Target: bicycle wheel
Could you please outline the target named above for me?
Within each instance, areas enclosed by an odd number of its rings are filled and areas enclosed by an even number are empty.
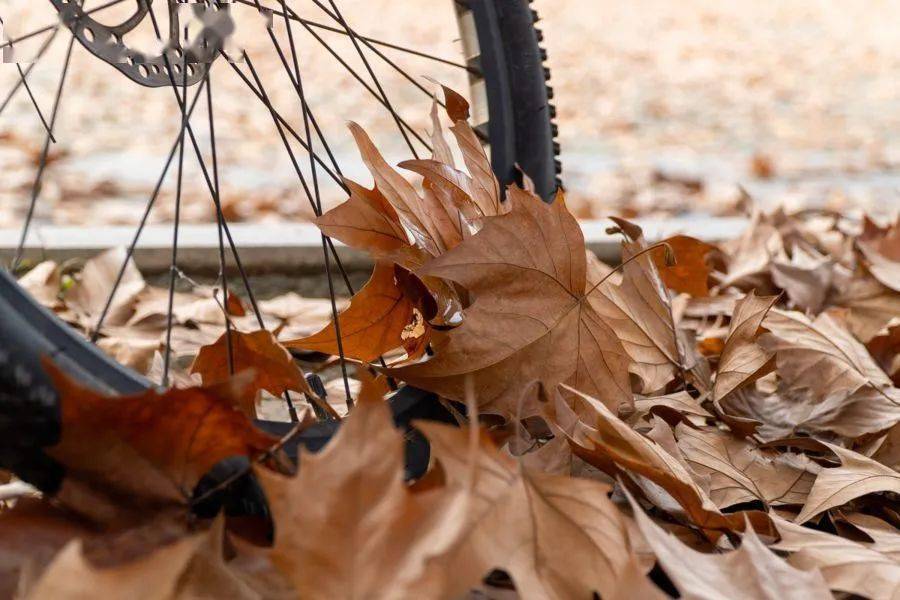
[[[537,15],[526,0],[455,1],[455,12],[464,54],[455,60],[434,57],[430,58],[467,68],[476,125],[490,151],[493,168],[503,183],[515,180],[518,166],[532,179],[539,194],[548,199],[558,185],[559,164],[554,117],[545,51],[540,47],[541,33],[536,27]],[[71,373],[82,380],[109,391],[127,393],[146,388],[149,381],[109,360],[104,354],[34,302],[15,283],[9,274],[1,273],[0,284],[0,351],[0,381],[35,398],[49,393],[33,382],[43,381],[38,357],[52,355]],[[123,42],[123,35],[143,19],[146,23],[153,15],[152,0],[135,0],[137,7],[132,16],[116,28],[101,24],[95,15],[124,1],[114,0],[91,10],[60,0],[51,0],[76,41],[133,81],[148,87],[163,87],[172,85],[163,68],[167,59],[174,68],[183,56],[174,46],[154,57],[132,53]],[[298,3],[273,2],[263,3],[238,0],[232,6],[255,5],[265,9],[269,18],[304,28],[314,35],[322,29],[341,32],[351,40],[371,78],[367,86],[389,113],[394,111],[369,61],[380,59],[400,72],[386,52],[419,54],[418,50],[363,36],[351,28],[335,2],[311,1],[332,20],[331,24],[319,24],[294,11]],[[202,68],[187,66],[184,76],[174,73],[176,90],[199,83],[206,72]],[[4,48],[19,44],[43,32],[37,30],[3,43]],[[25,226],[29,225],[44,164],[40,162],[32,202]],[[273,38],[276,52],[281,53],[285,69],[290,70],[288,51]],[[29,386],[9,383],[14,373],[28,373]],[[395,114],[401,132],[408,141],[416,133]],[[27,89],[28,68],[10,92]],[[248,60],[243,78],[252,91],[251,77],[256,77]],[[257,77],[254,94],[266,103],[265,92]],[[60,95],[66,78],[62,76],[58,90]],[[180,104],[184,112],[188,105],[185,98]],[[301,67],[292,82],[303,76]],[[319,167],[329,168],[322,160]]]

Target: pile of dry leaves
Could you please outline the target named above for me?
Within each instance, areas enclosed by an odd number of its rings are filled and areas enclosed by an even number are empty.
[[[651,245],[632,222],[614,220],[624,240],[622,265],[613,269],[586,253],[581,230],[560,196],[547,205],[526,190],[511,188],[503,199],[459,96],[445,93],[455,150],[445,139],[436,107],[433,113],[435,156],[399,165],[421,177],[417,186],[386,163],[360,127],[351,128],[376,184],[373,190],[349,182],[351,199],[317,220],[324,233],[374,256],[374,275],[338,318],[344,354],[384,374],[366,381],[334,440],[319,454],[302,453],[297,474],[279,474],[271,440],[250,425],[259,392],[309,391],[289,351],[338,354],[336,326],[300,332],[307,307],[292,313],[286,300],[263,306],[265,332],[236,298],[223,302],[201,289],[179,303],[176,355],[197,355],[191,367],[208,384],[126,399],[105,399],[57,376],[62,394],[62,442],[47,452],[67,469],[62,486],[51,498],[21,500],[0,515],[0,561],[26,597],[151,597],[454,598],[478,589],[490,598],[514,591],[527,598],[663,598],[667,592],[693,598],[816,598],[836,594],[888,599],[900,596],[900,226],[847,222],[836,214],[754,214],[743,237],[719,248],[682,235]],[[238,454],[253,458],[275,522],[274,546],[253,546],[230,522],[187,519],[190,494],[202,474],[221,459]],[[102,347],[150,371],[160,344],[161,295],[132,273],[102,332]],[[438,393],[461,425],[416,423],[433,447],[431,468],[415,483],[404,480],[404,434],[393,426],[381,383],[385,376]],[[43,297],[65,317],[89,330],[97,324],[88,268],[70,290]],[[230,357],[222,333],[227,314],[236,327]],[[53,268],[26,277],[30,289],[41,290]],[[252,366],[255,374],[228,379],[229,359],[236,372]],[[308,305],[322,320],[327,305]],[[454,166],[461,155],[467,174]]]

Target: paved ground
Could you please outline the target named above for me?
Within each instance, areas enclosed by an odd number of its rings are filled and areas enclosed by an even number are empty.
[[[701,0],[674,3],[661,0],[537,0],[550,53],[571,204],[584,217],[610,213],[674,214],[686,211],[729,212],[739,183],[769,204],[890,210],[900,206],[900,37],[894,33],[900,17],[900,0],[827,1],[799,0],[729,3]],[[177,115],[170,89],[144,91],[78,49],[74,58],[57,127],[60,142],[53,147],[37,218],[59,223],[134,223],[176,131]],[[268,116],[225,63],[219,63],[214,78],[224,199],[231,219],[302,219],[309,212]],[[364,124],[395,162],[407,156],[390,119],[306,32],[297,32],[310,100],[348,175],[365,179],[343,124],[349,118]],[[449,57],[459,55],[449,1],[346,0],[339,4],[359,31]],[[43,130],[22,93],[0,118],[0,165],[4,172],[0,195],[0,227],[13,226],[22,219]],[[301,129],[296,100],[265,37],[253,38],[250,23],[248,49],[276,105]],[[425,126],[429,100],[381,62],[377,68],[400,111],[418,130]],[[0,0],[0,12],[12,33],[52,21],[48,3],[25,0]],[[63,35],[33,73],[34,91],[44,112],[49,113],[65,47]],[[203,222],[212,215],[195,162],[187,160],[184,219]],[[426,74],[462,87],[464,78],[460,71],[400,55],[396,60],[420,82]],[[152,219],[171,219],[174,179],[169,179]],[[12,65],[1,65],[0,90],[6,90],[18,75]],[[365,69],[346,44],[337,49],[362,74]],[[323,22],[328,18],[307,7],[304,14]],[[339,195],[325,188],[327,202],[340,201]],[[208,134],[198,125],[200,144],[208,143]],[[324,34],[330,43],[341,45],[339,36]],[[205,109],[198,109],[197,123],[205,123]],[[37,46],[22,47],[22,57]]]

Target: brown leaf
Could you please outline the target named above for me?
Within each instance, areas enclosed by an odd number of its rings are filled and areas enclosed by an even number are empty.
[[[760,342],[764,347],[777,353],[777,370],[785,391],[807,395],[810,402],[817,405],[816,426],[822,429],[829,429],[847,437],[883,431],[900,421],[900,390],[893,387],[890,379],[875,363],[864,347],[830,315],[822,313],[813,322],[800,313],[772,310],[767,314],[764,325],[772,332],[761,337]]]
[[[47,453],[66,467],[66,477],[56,497],[65,505],[103,525],[144,518],[155,510],[183,507],[200,478],[221,460],[233,456],[257,456],[268,450],[277,440],[255,429],[246,416],[232,407],[234,391],[223,386],[174,389],[161,393],[152,390],[132,396],[107,397],[76,383],[49,361],[44,362],[59,393],[61,410],[61,437],[59,443],[47,449]]]
[[[841,462],[841,467],[821,469],[811,490],[807,501],[800,514],[796,517],[795,522],[802,523],[824,511],[841,505],[867,494],[881,492],[893,492],[900,495],[900,473],[858,453],[835,445],[823,442],[837,455]]]
[[[598,591],[604,598],[618,588],[620,574],[633,557],[622,515],[607,497],[609,486],[597,482],[517,469],[516,463],[496,450],[487,438],[481,436],[476,457],[470,456],[466,431],[433,422],[418,422],[417,426],[431,442],[434,455],[446,472],[449,485],[461,489],[471,488],[467,517],[469,529],[451,556],[439,563],[450,578],[468,570],[476,575],[499,567],[510,573],[522,598],[585,598]],[[539,542],[553,539],[553,545]]]
[[[53,261],[45,261],[36,265],[18,279],[18,284],[29,293],[29,295],[42,305],[49,308],[56,308],[62,305],[59,297],[62,287],[60,267]]]
[[[428,582],[425,571],[428,560],[446,550],[455,541],[457,528],[449,497],[440,490],[412,493],[404,483],[404,435],[393,426],[390,411],[385,402],[362,399],[327,446],[317,454],[301,453],[299,474],[289,478],[263,471],[257,472],[270,504],[277,527],[275,544],[270,555],[276,566],[293,585],[298,596],[306,599],[359,597],[374,598],[416,597]],[[477,580],[471,582],[457,581],[458,585],[476,584]]]
[[[371,362],[392,350],[403,347],[409,355],[415,356],[423,351],[429,337],[430,330],[421,311],[398,285],[394,265],[384,261],[378,261],[368,282],[351,300],[350,307],[338,316],[342,347],[345,356],[365,362]],[[335,356],[339,354],[338,340],[334,323],[330,323],[325,328],[309,337],[287,341],[284,345],[290,348],[321,352]]]
[[[754,208],[750,223],[740,238],[721,244],[727,258],[728,267],[727,274],[721,278],[720,285],[724,287],[740,284],[746,284],[758,276],[767,272],[772,261],[776,257],[784,253],[783,241],[779,232],[758,209]]]
[[[776,517],[773,521],[782,539],[772,547],[777,550],[792,552],[787,562],[800,569],[819,569],[832,590],[858,595],[876,600],[895,600],[900,592],[900,562],[885,555],[856,542],[820,531],[807,528]]]
[[[723,509],[739,504],[758,500],[767,505],[801,505],[805,503],[819,467],[804,455],[790,454],[781,454],[771,450],[760,449],[745,439],[715,428],[696,429],[680,424],[676,427],[678,445],[690,467],[699,474],[709,478],[710,496],[717,506]]]
[[[709,297],[708,277],[710,273],[710,268],[707,262],[708,254],[717,249],[711,245],[689,236],[677,235],[664,240],[671,248],[676,260],[676,264],[671,266],[666,263],[664,248],[659,248],[651,253],[653,261],[663,282],[669,288],[679,293],[685,293],[695,297]]]
[[[652,501],[665,510],[705,530],[713,539],[721,531],[743,531],[747,519],[760,531],[769,531],[768,515],[755,511],[727,514],[721,513],[715,504],[693,479],[682,464],[658,444],[637,432],[614,415],[596,399],[577,393],[577,401],[583,403],[594,418],[587,424],[579,421],[560,397],[556,399],[553,419],[569,439],[576,455],[612,476],[628,477]],[[643,478],[653,483],[648,485]]]
[[[29,592],[28,598],[59,598],[92,600],[98,598],[129,598],[138,599],[215,597],[241,599],[259,598],[254,591],[235,574],[229,571],[222,557],[223,519],[218,519],[212,530],[186,537],[156,550],[136,560],[105,568],[96,567],[85,557],[80,540],[73,540],[58,554]]]
[[[863,233],[857,241],[857,245],[868,263],[869,272],[882,284],[900,293],[900,217],[896,222],[886,228],[880,228],[866,218],[866,227]]]
[[[713,401],[718,403],[732,392],[772,370],[775,366],[769,362],[773,357],[773,353],[765,350],[756,343],[764,318],[778,298],[774,297],[759,297],[752,291],[736,303],[729,330],[721,356],[713,389]]]
[[[814,569],[803,570],[790,566],[765,547],[752,529],[745,530],[739,550],[724,554],[705,554],[692,549],[654,523],[634,500],[629,497],[636,521],[641,534],[654,551],[662,568],[673,582],[683,598],[735,600],[740,599],[756,600],[760,599],[779,600],[786,598],[817,598],[828,599],[832,597],[821,573]]]
[[[377,258],[389,258],[405,266],[413,268],[425,262],[427,255],[412,244],[396,212],[387,199],[377,188],[369,190],[346,179],[346,184],[350,190],[350,198],[345,202],[330,210],[316,219],[316,224],[323,233],[352,247],[369,252]]]
[[[224,333],[211,345],[201,347],[190,369],[191,373],[199,374],[204,384],[208,386],[223,383],[229,380],[233,373],[240,373],[249,370],[253,370],[253,378],[247,391],[252,399],[258,390],[265,390],[276,396],[282,395],[285,391],[290,390],[313,395],[302,373],[287,350],[277,342],[271,332],[263,329],[246,334],[231,328],[231,365],[228,356],[228,332]]]
[[[866,346],[870,353],[884,371],[892,380],[895,386],[900,386],[900,318],[896,323],[886,328],[883,332],[869,340]]]
[[[482,410],[515,416],[523,395],[521,417],[540,413],[533,381],[541,381],[549,388],[566,381],[597,396],[617,411],[620,405],[632,405],[626,356],[613,331],[600,318],[586,293],[586,260],[582,233],[575,219],[567,212],[562,196],[550,205],[523,191],[511,188],[509,200],[513,208],[509,214],[487,219],[483,229],[451,251],[430,262],[419,274],[453,280],[466,287],[475,299],[466,310],[463,325],[448,332],[436,332],[433,339],[435,355],[423,363],[392,369],[390,375],[455,400],[464,400],[464,381],[473,376],[477,399]]]
[[[862,342],[866,343],[873,337],[881,332],[900,312],[900,294],[882,285],[872,278],[850,280],[833,300],[835,304],[850,310],[847,320],[850,331]]]
[[[126,268],[104,322],[107,326],[124,325],[133,312],[136,299],[146,285],[132,258],[127,261],[125,248],[118,247],[107,251],[87,261],[76,284],[65,295],[66,304],[78,315],[80,324],[86,329],[91,330],[95,328],[109,297],[122,264],[126,262]]]
[[[770,270],[774,283],[786,292],[793,305],[804,311],[817,312],[822,308],[831,285],[834,262],[831,258],[822,255],[813,248],[807,248],[802,245],[795,245],[792,250],[790,258],[784,256],[773,259]]]
[[[642,383],[641,393],[655,393],[663,389],[681,367],[687,367],[685,342],[676,330],[669,295],[650,257],[645,254],[624,264],[620,282],[611,277],[599,286],[596,293],[590,296],[590,305],[615,332],[632,360],[630,371],[639,377]],[[634,240],[623,244],[623,262],[635,256],[647,247],[640,226],[613,217],[614,222]]]

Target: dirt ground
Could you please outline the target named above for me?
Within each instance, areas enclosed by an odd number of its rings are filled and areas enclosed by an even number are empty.
[[[730,3],[702,0],[674,3],[657,0],[536,0],[550,57],[569,202],[582,218],[618,212],[629,214],[728,213],[741,185],[767,205],[893,211],[900,207],[900,36],[896,35],[900,1],[868,0],[853,2],[800,0]],[[38,221],[62,223],[132,223],[138,219],[176,134],[179,116],[170,88],[148,90],[130,82],[76,46],[56,126],[57,135],[37,209]],[[222,195],[229,217],[236,220],[303,219],[311,212],[268,114],[223,60],[213,70]],[[351,118],[366,127],[393,163],[410,157],[391,119],[306,31],[296,31],[308,99],[346,175],[368,182],[344,125]],[[453,59],[460,55],[450,1],[351,0],[339,3],[348,21],[360,32]],[[26,94],[21,93],[0,117],[0,163],[4,177],[0,191],[0,227],[14,227],[23,220],[44,131]],[[243,17],[251,24],[242,39],[276,107],[302,133],[299,103],[265,34],[253,36],[252,17]],[[372,63],[397,109],[419,133],[426,129],[429,98],[377,58]],[[60,35],[29,78],[44,115],[49,116],[66,46],[65,35]],[[0,0],[8,37],[54,21],[50,4],[23,0]],[[184,163],[184,220],[209,221],[213,215],[202,177],[189,146]],[[427,75],[461,88],[466,78],[460,70],[395,52],[389,55],[419,83]],[[172,218],[175,181],[173,168],[151,218],[164,222]],[[363,76],[366,68],[341,36],[317,30]],[[206,108],[202,101],[194,119],[199,144],[207,149]],[[13,64],[0,66],[0,90],[8,90],[18,76]],[[305,2],[292,2],[301,14],[322,23],[329,18]],[[41,40],[16,47],[24,68]],[[321,182],[326,204],[342,200],[336,186]],[[304,154],[297,159],[309,178]]]

